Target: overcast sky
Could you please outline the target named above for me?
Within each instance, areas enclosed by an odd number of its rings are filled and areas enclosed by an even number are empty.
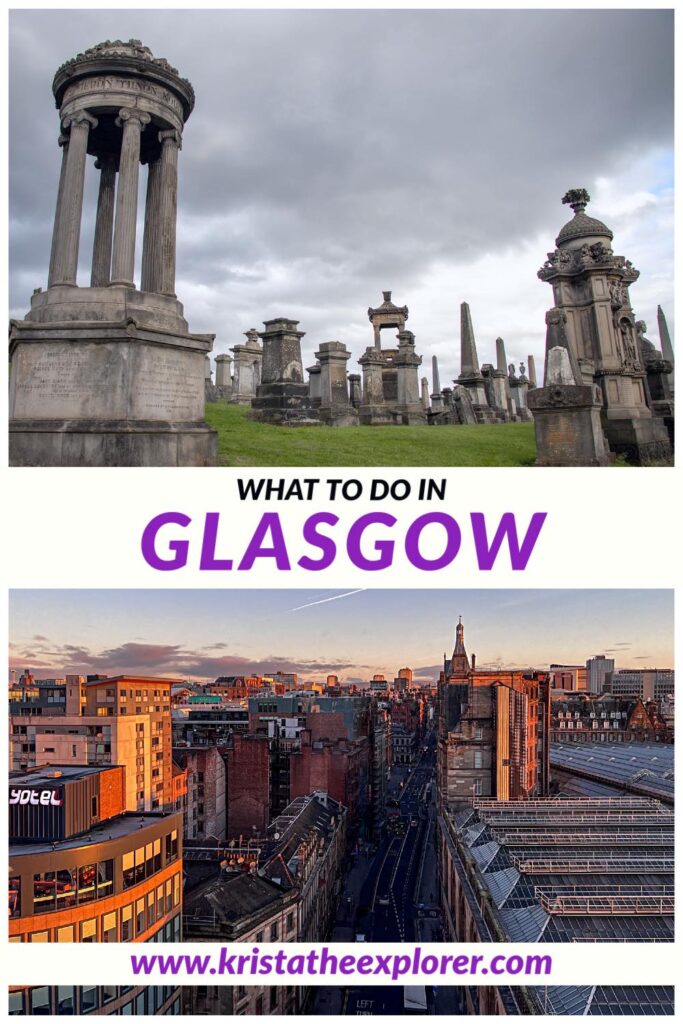
[[[411,667],[419,679],[435,681],[444,652],[452,653],[458,616],[462,614],[468,654],[476,653],[478,667],[547,668],[550,663],[581,664],[597,653],[614,658],[617,668],[673,666],[673,592],[661,590],[366,590],[350,592],[279,589],[230,591],[212,590],[16,590],[10,594],[10,664],[20,671],[29,667],[39,679],[73,673],[135,673],[199,679],[252,672],[266,674],[279,670],[299,673],[304,681],[321,681],[329,672],[359,683],[380,672],[392,679],[401,667]]]
[[[481,363],[495,361],[495,336],[506,340],[508,362],[534,354],[541,374],[545,310],[552,305],[552,289],[535,277],[571,212],[559,202],[568,188],[587,187],[593,199],[588,211],[614,229],[614,250],[632,260],[642,276],[632,289],[633,308],[657,346],[656,306],[662,304],[673,329],[673,13],[669,11],[143,11],[12,11],[10,19],[10,88],[11,316],[24,316],[34,287],[45,287],[60,158],[56,140],[60,128],[50,89],[54,70],[67,59],[103,39],[137,37],[192,81],[198,101],[185,130],[180,163],[177,291],[193,331],[216,333],[215,354],[243,341],[242,332],[277,315],[299,320],[305,366],[319,342],[341,339],[353,353],[349,372],[372,339],[366,311],[388,288],[399,305],[407,304],[425,376],[434,353],[440,359],[442,387],[459,372],[459,305],[469,300]],[[79,282],[88,284],[97,182],[91,159],[88,167]]]

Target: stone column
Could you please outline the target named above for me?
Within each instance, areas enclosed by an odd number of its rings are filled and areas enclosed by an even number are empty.
[[[228,388],[232,387],[231,368],[232,358],[227,354],[220,354],[215,357],[216,367],[216,385],[223,388]]]
[[[424,410],[428,412],[430,408],[429,383],[428,378],[424,377],[421,380],[421,399]]]
[[[174,130],[159,132],[159,138],[162,147],[160,159],[159,216],[159,291],[163,294],[175,297],[176,241],[177,195],[177,172],[178,154],[181,147],[181,134]]]
[[[533,355],[528,355],[528,372],[529,382],[530,388],[535,388],[537,385],[537,381],[535,364],[535,360]]]
[[[320,364],[317,360],[316,363],[306,369],[309,376],[309,395],[312,405],[317,408],[321,403],[321,368]]]
[[[355,412],[350,405],[346,369],[346,364],[351,355],[342,342],[333,341],[321,344],[315,355],[317,361],[320,365],[320,410],[323,421],[331,425],[346,426],[358,421]]]
[[[91,288],[109,285],[111,269],[113,226],[116,174],[116,159],[113,154],[108,154],[97,159],[95,165],[100,171],[100,180],[93,249],[93,256],[91,274]]]
[[[67,161],[69,138],[68,134],[60,134],[58,138],[58,144],[62,149],[62,158],[55,213],[48,277],[48,287],[54,282],[55,276],[55,266],[58,232],[59,225],[63,200]]]
[[[367,406],[384,406],[382,371],[386,365],[386,361],[380,352],[374,347],[366,349],[365,353],[359,360],[363,373],[363,404]]]
[[[357,409],[361,404],[362,397],[361,392],[361,376],[358,374],[348,374],[350,404]]]
[[[70,130],[70,135],[61,202],[59,206],[59,219],[54,246],[54,277],[50,284],[59,284],[76,285],[86,160],[89,130],[97,126],[97,120],[86,112],[81,111],[64,120],[63,127]]]
[[[120,159],[119,179],[116,200],[116,209],[111,276],[111,283],[134,287],[134,273],[138,184],[139,176],[141,132],[150,121],[149,115],[133,108],[122,108],[115,123],[123,129]]]
[[[441,391],[438,361],[437,356],[432,356],[432,379],[433,386],[431,398],[431,406],[434,411],[440,411],[443,407],[443,399]]]
[[[148,172],[146,196],[141,273],[141,291],[155,293],[159,291],[159,266],[160,262],[159,247],[159,208],[160,204],[161,166],[160,159],[148,165]]]

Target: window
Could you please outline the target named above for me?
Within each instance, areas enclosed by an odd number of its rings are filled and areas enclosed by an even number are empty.
[[[81,922],[81,942],[97,942],[97,923],[96,918]]]
[[[474,769],[482,769],[482,751],[475,751],[474,756]]]
[[[80,867],[78,870],[78,900],[79,904],[90,902],[95,899],[95,890],[97,869],[95,864]]]
[[[117,942],[117,916],[115,911],[104,915],[102,921],[102,942]]]
[[[168,879],[165,884],[165,908],[167,914],[172,910],[173,905],[172,901],[173,897],[172,884],[172,880]]]
[[[68,869],[60,869],[56,875],[56,889],[57,909],[62,909],[76,905],[77,873]]]
[[[74,934],[74,925],[66,925],[68,926],[58,927],[56,934],[56,942],[62,942],[72,943],[75,941]]]
[[[24,1004],[24,994],[22,991],[9,992],[9,1015],[25,1015]]]
[[[129,851],[124,854],[122,860],[123,884],[124,890],[135,885],[135,876],[134,853],[133,851]]]
[[[134,860],[135,866],[135,884],[138,884],[145,879],[145,847],[143,846],[135,850]]]
[[[19,917],[21,913],[21,876],[11,876],[9,879],[9,914],[10,918],[15,917]]]
[[[166,835],[166,863],[170,862],[176,859],[178,855],[178,832],[174,829],[172,832]]]
[[[173,878],[173,906],[176,907],[180,904],[180,875],[176,874]]]
[[[290,932],[294,929],[294,914],[289,912],[287,916],[286,923],[287,931]]]
[[[157,920],[160,920],[164,915],[164,889],[163,885],[158,886],[156,891],[157,895]]]
[[[97,889],[98,899],[111,894],[113,890],[113,860],[108,860],[98,863],[97,869]]]
[[[270,1010],[271,1012],[277,1008],[278,993],[276,986],[270,986]]]
[[[56,1011],[58,1015],[73,1015],[76,1013],[75,1002],[75,988],[72,986],[57,986],[56,997]]]
[[[83,986],[81,989],[81,1004],[80,1013],[83,1014],[89,1013],[98,1008],[99,1003],[98,998],[98,990],[96,986]]]
[[[56,902],[56,897],[55,876],[54,872],[45,872],[38,874],[34,874],[34,890],[33,894],[34,910],[35,913],[54,909]]]
[[[50,1006],[49,989],[46,985],[30,989],[30,1013],[33,1015],[50,1015]]]
[[[50,941],[49,937],[50,933],[47,930],[31,933],[30,938],[30,942],[48,942]]]
[[[121,942],[131,941],[133,937],[133,921],[132,923],[133,909],[131,904],[122,908],[121,913]]]
[[[258,944],[263,942],[263,931],[260,931],[256,933],[255,942]]]
[[[142,898],[136,901],[136,935],[139,936],[145,931],[145,899]]]
[[[147,928],[151,927],[155,922],[156,918],[156,910],[155,893],[153,891],[147,894]]]
[[[116,985],[104,985],[101,989],[101,998],[103,1006],[113,1001],[117,998],[118,993]]]
[[[270,930],[270,941],[272,942],[278,940],[278,922],[276,921],[271,923]]]

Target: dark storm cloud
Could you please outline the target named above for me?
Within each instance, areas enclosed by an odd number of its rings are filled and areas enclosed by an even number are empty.
[[[170,61],[194,84],[198,103],[185,131],[180,171],[178,289],[193,330],[217,332],[217,350],[227,350],[247,328],[277,313],[301,319],[305,356],[323,339],[342,337],[357,356],[370,339],[365,311],[388,286],[402,303],[421,290],[423,306],[411,309],[411,324],[426,355],[441,344],[455,348],[460,289],[453,279],[450,322],[434,321],[430,283],[434,266],[463,264],[493,253],[509,252],[511,271],[519,245],[543,233],[549,244],[566,217],[558,202],[566,189],[618,173],[642,152],[672,146],[673,15],[666,11],[175,11],[120,11],[19,11],[11,17],[11,305],[14,315],[23,315],[32,289],[45,282],[59,165],[57,117],[49,94],[53,71],[65,60],[101,39],[137,37]],[[539,296],[517,333],[542,338],[542,310],[551,303],[548,287],[529,279],[530,295]],[[87,186],[82,251],[83,278],[87,273],[96,184],[91,174]],[[497,281],[490,281],[490,303],[495,306]]]

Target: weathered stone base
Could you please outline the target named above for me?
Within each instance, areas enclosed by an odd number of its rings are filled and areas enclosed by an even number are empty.
[[[592,387],[584,385],[554,385],[547,387],[534,389],[528,397],[535,427],[538,466],[605,466],[612,461],[604,436],[601,423],[601,406]]]
[[[11,466],[127,467],[212,466],[217,465],[217,433],[204,423],[161,423],[157,421],[141,421],[127,422],[83,420],[23,420],[9,422],[9,454]]]
[[[398,421],[389,408],[382,405],[373,406],[367,405],[361,405],[359,409],[359,419],[361,425],[370,426],[380,426],[397,425]]]
[[[252,401],[248,418],[260,422],[290,426],[309,426],[321,424],[317,411],[312,407],[307,384],[290,382],[274,382],[258,386],[256,396]]]
[[[427,415],[424,407],[416,405],[417,406],[397,406],[392,410],[396,421],[401,425],[425,425],[427,421]]]
[[[667,430],[662,420],[654,416],[654,418],[622,419],[606,419],[603,426],[610,447],[615,454],[624,456],[630,464],[642,466],[673,465],[673,453]]]
[[[316,411],[322,423],[328,426],[339,427],[351,427],[359,425],[359,417],[357,411],[350,406],[344,408],[326,407],[319,407]]]
[[[232,387],[224,385],[213,385],[215,396],[213,401],[230,402],[232,398]]]
[[[674,401],[671,399],[656,400],[652,402],[652,409],[654,416],[662,422],[667,432],[673,452],[675,443],[675,420]]]

